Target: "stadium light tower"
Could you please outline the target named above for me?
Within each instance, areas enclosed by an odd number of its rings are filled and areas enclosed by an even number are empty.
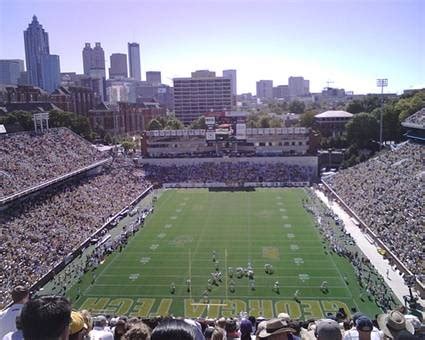
[[[376,80],[377,87],[381,87],[381,101],[380,120],[380,149],[382,149],[383,141],[383,89],[388,86],[388,79],[385,79],[381,78]]]

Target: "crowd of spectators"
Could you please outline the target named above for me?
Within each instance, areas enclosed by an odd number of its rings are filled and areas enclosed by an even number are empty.
[[[58,128],[56,129],[50,129],[46,132],[39,134],[30,133],[26,132],[7,135],[0,137],[0,152],[2,160],[0,170],[0,197],[4,197],[21,191],[55,178],[90,165],[106,157],[89,143],[66,128]]]
[[[411,271],[419,276],[424,273],[425,265],[425,258],[423,250],[423,228],[425,224],[424,205],[424,171],[423,164],[425,149],[423,145],[407,142],[391,150],[384,151],[374,158],[350,168],[339,172],[333,176],[323,179],[360,218],[407,267]]]
[[[237,339],[244,340],[260,339],[293,340],[383,340],[387,339],[402,340],[424,339],[425,326],[420,319],[412,315],[406,314],[406,309],[402,307],[384,314],[377,314],[373,320],[364,314],[357,312],[351,316],[342,307],[337,312],[319,320],[311,319],[305,321],[294,319],[287,313],[280,313],[277,318],[266,320],[261,317],[248,316],[244,313],[231,318],[207,319],[191,319],[167,317],[160,317],[145,319],[135,317],[100,315],[93,317],[88,310],[77,311],[72,309],[71,303],[63,296],[49,296],[30,299],[24,287],[17,287],[11,292],[15,302],[10,308],[0,313],[0,337],[4,340],[16,339],[35,340],[45,339],[78,340],[88,339],[97,340],[206,340],[210,339],[215,340]]]
[[[37,281],[77,247],[106,222],[109,217],[125,207],[149,186],[141,172],[131,166],[121,164],[117,161],[104,169],[102,173],[96,176],[65,183],[60,186],[16,204],[3,211],[0,217],[0,233],[1,237],[0,248],[0,306],[7,302],[7,291],[12,287],[18,284],[31,285]]]
[[[144,168],[147,178],[154,182],[165,183],[171,183],[194,182],[198,183],[219,182],[227,183],[228,182],[238,183],[242,182],[309,182],[315,178],[315,171],[313,167],[294,165],[290,165],[282,163],[256,163],[245,161],[241,162],[222,162],[218,163],[212,162],[204,162],[195,164],[183,165],[170,165],[164,166],[145,164]]]

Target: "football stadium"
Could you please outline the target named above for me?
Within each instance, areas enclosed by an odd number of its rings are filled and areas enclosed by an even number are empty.
[[[46,301],[65,301],[74,311],[72,322],[84,319],[87,331],[91,322],[95,329],[122,324],[131,329],[130,321],[154,328],[170,318],[184,319],[200,331],[225,329],[229,337],[232,332],[240,335],[249,317],[251,327],[249,332],[258,334],[274,322],[293,334],[312,334],[324,319],[335,323],[339,333],[345,322],[348,331],[359,317],[364,325],[383,335],[381,321],[387,316],[404,323],[403,331],[422,330],[423,278],[423,145],[417,135],[421,128],[411,115],[407,124],[410,136],[406,141],[386,148],[368,160],[338,172],[321,176],[310,130],[305,128],[247,128],[238,118],[226,126],[209,117],[207,129],[146,131],[142,137],[140,152],[129,153],[119,147],[98,148],[68,128],[48,128],[46,116],[34,117],[35,132],[2,133],[0,147],[2,156],[1,197],[1,304],[7,313],[17,306]],[[415,115],[423,117],[423,110]]]
[[[0,340],[425,340],[425,24],[425,0],[296,0],[26,0],[0,1]]]

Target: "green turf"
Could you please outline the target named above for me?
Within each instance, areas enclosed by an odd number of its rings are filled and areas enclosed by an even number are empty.
[[[314,226],[312,216],[302,208],[302,199],[306,197],[305,189],[258,189],[252,192],[212,192],[202,189],[189,190],[168,190],[161,195],[156,205],[154,214],[148,218],[146,226],[133,237],[125,249],[109,257],[96,271],[96,281],[92,284],[92,273],[86,274],[80,286],[80,295],[74,303],[76,307],[88,309],[96,312],[132,315],[145,317],[171,314],[191,317],[206,316],[213,317],[237,315],[241,310],[257,316],[272,317],[281,312],[289,312],[293,318],[321,317],[341,306],[360,310],[372,316],[380,310],[370,301],[363,302],[359,298],[360,291],[351,265],[343,258],[325,253],[320,235]],[[210,273],[215,271],[215,265],[212,259],[213,250],[217,252],[220,270],[225,274],[227,267],[246,267],[249,260],[254,267],[256,291],[251,291],[247,278],[236,279],[236,292],[230,293],[226,287],[226,280],[218,287],[214,287],[209,295],[208,307],[201,295],[205,290]],[[264,273],[264,263],[273,264],[275,272],[272,276]],[[322,293],[319,286],[324,279],[329,283],[329,294]],[[192,290],[187,292],[186,281],[190,275],[192,279]],[[279,281],[280,287],[279,295],[272,289],[275,281]],[[297,289],[300,293],[301,304],[295,301],[293,295]],[[169,293],[171,281],[176,284],[175,294]],[[343,281],[343,274],[349,278],[349,286]],[[77,287],[70,291],[71,296],[76,296]]]

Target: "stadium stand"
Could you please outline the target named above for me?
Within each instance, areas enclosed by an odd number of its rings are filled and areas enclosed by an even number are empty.
[[[83,241],[99,228],[113,212],[117,212],[125,207],[145,189],[149,186],[148,182],[143,178],[142,174],[131,165],[115,160],[113,164],[106,168],[97,176],[69,181],[58,187],[10,207],[3,211],[0,217],[1,233],[0,254],[0,305],[4,305],[7,301],[7,291],[18,283],[30,286],[50,270]],[[57,168],[53,165],[61,159],[50,159],[52,168]],[[71,136],[66,131],[65,136]],[[60,151],[63,146],[57,146]]]
[[[68,129],[64,128],[59,128],[55,129],[49,129],[46,133],[34,135],[36,134],[25,132],[0,136],[0,153],[2,156],[2,164],[0,170],[0,199],[5,197],[30,188],[34,186],[88,166],[107,157],[86,141]]]
[[[425,173],[423,169],[424,149],[423,145],[406,142],[390,150],[384,151],[372,159],[340,172],[333,176],[323,179],[368,226],[393,253],[397,255],[407,268],[421,278],[425,268],[425,259],[423,251],[423,227],[425,223],[425,218],[423,212],[423,181]]]
[[[268,164],[254,163],[242,161],[234,163],[223,163],[204,162],[196,164],[174,165],[161,166],[149,164],[145,164],[144,168],[147,178],[154,182],[165,183],[196,182],[200,182],[204,183],[211,182],[308,182],[315,177],[314,168],[305,166],[291,165],[280,163]]]

